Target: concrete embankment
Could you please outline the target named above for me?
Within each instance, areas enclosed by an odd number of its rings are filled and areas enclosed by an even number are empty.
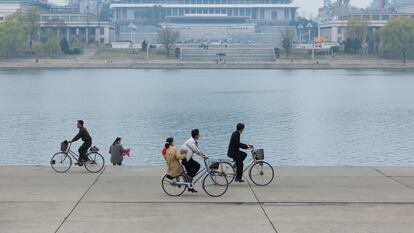
[[[170,197],[163,193],[160,184],[160,179],[164,171],[165,167],[151,167],[129,166],[118,167],[108,166],[99,174],[87,173],[84,168],[74,167],[66,174],[58,174],[49,167],[39,166],[0,166],[0,232],[11,233],[94,232],[126,233],[133,232],[208,233],[212,232],[267,233],[316,233],[341,232],[364,233],[370,232],[409,233],[414,232],[414,167],[275,167],[277,177],[268,187],[260,187],[247,183],[231,185],[227,193],[219,198],[208,197],[198,185],[199,194],[186,193],[179,197]]]
[[[19,69],[26,68],[30,69],[43,68],[60,68],[65,69],[82,68],[86,69],[107,68],[157,69],[414,69],[414,63],[407,63],[405,64],[400,61],[394,60],[325,60],[318,61],[304,60],[280,60],[276,62],[229,62],[222,64],[217,64],[213,62],[183,62],[175,60],[153,60],[149,61],[135,60],[114,60],[92,59],[88,60],[82,59],[41,59],[37,62],[33,59],[7,60],[0,60],[0,69]]]

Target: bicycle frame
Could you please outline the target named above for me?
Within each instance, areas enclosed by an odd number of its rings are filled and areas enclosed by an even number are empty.
[[[197,177],[191,182],[176,182],[177,185],[187,185],[188,187],[192,187],[208,174],[212,171],[211,170],[208,165],[205,159],[204,161],[205,167],[198,171],[195,177]]]
[[[71,148],[72,143],[69,143],[67,150],[64,153],[68,156],[69,156],[75,160],[77,162],[79,162],[79,155],[71,150],[70,148]]]
[[[254,157],[254,146],[253,146],[249,149],[250,151],[251,157],[246,163],[250,165],[244,167],[243,173],[247,171],[250,167],[256,164],[258,160]],[[220,159],[219,162],[226,162],[230,163],[234,166],[235,165],[235,161],[231,159]]]

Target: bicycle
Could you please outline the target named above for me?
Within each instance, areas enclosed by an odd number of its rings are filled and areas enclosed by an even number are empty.
[[[253,157],[248,161],[249,165],[244,168],[243,173],[249,169],[249,178],[255,185],[260,186],[266,186],[272,182],[274,178],[274,170],[272,166],[268,163],[264,161],[264,153],[263,149],[255,150],[253,146],[250,148],[250,152]],[[236,174],[236,166],[235,161],[228,159],[220,159],[219,162],[219,168],[218,170],[222,173],[226,174],[230,184],[234,181]]]
[[[204,163],[205,167],[198,172],[194,178],[192,182],[185,173],[182,174],[176,177],[170,177],[167,173],[162,177],[161,184],[163,190],[167,195],[172,196],[180,196],[185,192],[187,188],[192,189],[202,178],[202,186],[205,193],[212,197],[219,197],[225,194],[228,188],[229,184],[226,175],[221,173],[217,171],[219,163],[210,161],[210,165],[207,164],[207,160],[205,158]]]
[[[72,159],[79,163],[79,155],[74,152],[70,149],[72,143],[68,142],[66,146],[64,145],[64,141],[61,146],[61,151],[53,155],[50,162],[52,169],[57,172],[61,173],[65,173],[71,168],[72,164]],[[92,173],[97,173],[101,171],[104,167],[105,163],[104,157],[98,152],[99,150],[96,146],[90,148],[87,154],[88,161],[83,162],[83,167],[84,166],[86,170]]]

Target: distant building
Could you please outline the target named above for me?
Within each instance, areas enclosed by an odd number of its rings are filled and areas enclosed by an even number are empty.
[[[368,26],[370,31],[374,31],[379,29],[384,26],[391,17],[398,16],[403,16],[414,17],[412,13],[397,12],[394,7],[385,7],[382,9],[362,9],[352,6],[348,0],[347,2],[339,0],[328,7],[325,6],[319,9],[319,35],[329,41],[334,42],[342,42],[346,40],[346,31],[348,20],[352,18],[359,18],[367,20],[369,22]],[[375,0],[374,3],[378,3]]]
[[[141,42],[145,40],[155,41],[158,27],[170,27],[181,31],[182,41],[195,41],[199,40],[203,41],[224,40],[236,42],[267,43],[274,43],[279,40],[278,35],[282,29],[287,27],[290,21],[294,20],[296,16],[297,5],[293,4],[291,0],[166,0],[162,1],[156,0],[118,0],[112,2],[111,7],[114,11],[114,21],[117,26],[116,34],[118,40],[132,40],[135,42]],[[132,24],[137,27],[131,27]]]
[[[401,13],[414,13],[414,0],[400,0],[396,2],[396,10]]]
[[[19,10],[23,12],[24,13],[25,12],[29,9],[34,7],[38,8],[40,12],[46,12],[50,6],[47,4],[47,0],[0,0],[0,21],[4,20],[7,16],[12,14]]]
[[[104,22],[98,21],[97,16],[92,14],[54,13],[42,13],[41,16],[41,35],[46,35],[50,32],[54,33],[58,39],[65,37],[70,43],[79,44],[87,44],[91,43],[102,44],[108,45],[113,40],[114,34],[114,25],[110,22]]]

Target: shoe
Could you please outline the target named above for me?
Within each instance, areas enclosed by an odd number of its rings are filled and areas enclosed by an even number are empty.
[[[83,163],[82,162],[78,162],[76,163],[75,164],[75,165],[82,166],[83,166]]]
[[[116,166],[116,163],[113,163],[113,166]]]
[[[242,179],[235,179],[235,182],[243,183],[246,182]]]
[[[198,193],[198,191],[192,188],[193,189],[188,189],[189,192],[194,193]]]

